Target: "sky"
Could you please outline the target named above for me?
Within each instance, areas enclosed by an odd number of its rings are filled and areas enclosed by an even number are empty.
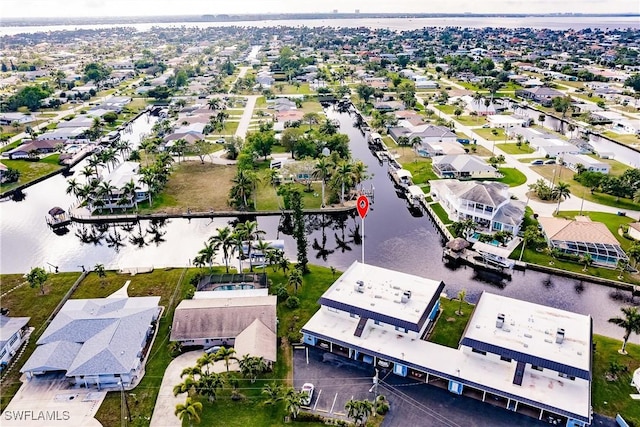
[[[471,12],[478,13],[546,13],[566,12],[587,13],[640,13],[640,2],[636,0],[520,0],[453,0],[428,2],[424,0],[324,0],[319,2],[298,0],[110,0],[0,0],[0,17],[68,17],[93,16],[197,15],[201,14],[242,13],[328,12],[336,9],[340,12],[354,12],[357,8],[362,13],[371,12],[457,13]]]

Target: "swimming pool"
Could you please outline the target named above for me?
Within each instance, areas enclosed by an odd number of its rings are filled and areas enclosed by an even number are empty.
[[[73,144],[71,145],[67,145],[65,146],[65,150],[66,152],[71,154],[75,153],[81,149],[82,148],[78,145],[73,145]]]
[[[237,290],[250,289],[254,289],[254,285],[248,284],[232,284],[228,285],[222,285],[217,287],[212,290],[214,291]]]
[[[485,242],[487,243],[494,246],[500,246],[501,244],[500,242],[494,239],[495,240],[493,240],[489,242]],[[478,240],[481,234],[482,233],[475,232],[474,233],[471,237],[472,239],[477,240]]]

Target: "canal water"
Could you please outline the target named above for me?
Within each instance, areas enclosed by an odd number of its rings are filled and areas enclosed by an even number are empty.
[[[398,195],[387,174],[387,165],[379,163],[369,150],[365,138],[353,124],[353,118],[347,114],[328,110],[328,116],[340,122],[340,131],[350,137],[352,154],[366,163],[371,178],[364,183],[365,188],[375,187],[374,199],[365,224],[365,262],[384,267],[443,281],[449,296],[455,296],[459,290],[466,289],[468,301],[476,302],[483,290],[589,315],[594,318],[594,332],[617,337],[622,337],[622,330],[606,321],[617,314],[620,306],[639,303],[632,300],[629,292],[617,291],[604,286],[532,271],[515,272],[509,281],[490,275],[479,275],[470,267],[449,268],[442,261],[442,240],[429,215],[411,214],[405,199]],[[45,214],[53,205],[66,208],[75,202],[74,197],[65,193],[67,178],[58,175],[24,190],[25,198],[20,202],[8,201],[0,203],[0,272],[5,273],[23,273],[38,265],[53,271],[57,267],[62,271],[88,269],[100,262],[110,269],[153,266],[157,268],[187,266],[217,228],[233,222],[236,218],[172,219],[161,221],[144,221],[134,224],[90,225],[73,224],[65,235],[56,235],[46,226]],[[344,214],[335,216],[321,215],[308,216],[309,258],[312,263],[344,269],[361,257],[361,220],[353,215]],[[266,232],[265,239],[284,239],[288,257],[295,258],[296,249],[287,221],[279,217],[258,217],[259,228]],[[136,145],[140,134],[149,132],[153,122],[142,116],[133,123],[132,133],[125,136]],[[81,163],[71,170],[76,173],[84,167]],[[640,342],[639,336],[633,336],[631,342]]]

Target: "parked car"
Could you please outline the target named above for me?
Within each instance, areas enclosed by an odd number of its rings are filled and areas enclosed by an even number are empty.
[[[214,141],[216,142],[214,143],[219,144],[225,144],[226,142],[224,138],[220,138]]]
[[[487,123],[487,124],[482,125],[482,128],[489,128],[491,127],[490,124]]]
[[[556,160],[555,159],[552,159],[544,161],[544,165],[545,164],[549,165],[556,164]]]
[[[531,162],[531,165],[543,165],[544,163],[544,161],[539,159],[537,160],[535,160]]]
[[[312,396],[313,398],[314,389],[314,385],[311,383],[305,383],[302,387],[301,391],[303,395],[302,397],[302,401],[301,403],[305,406],[307,406],[311,404]]]
[[[220,346],[214,346],[205,350],[205,353],[210,354],[214,354],[218,352],[222,347]]]

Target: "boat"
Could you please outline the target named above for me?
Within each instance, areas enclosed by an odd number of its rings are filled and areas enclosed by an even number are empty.
[[[485,263],[490,266],[512,269],[515,265],[515,261],[508,258],[511,252],[511,251],[505,248],[501,248],[497,246],[481,242],[474,242],[472,249],[476,251]]]
[[[263,240],[264,243],[267,243],[269,248],[275,250],[280,250],[284,251],[285,247],[284,240]],[[264,253],[257,249],[259,241],[252,241],[251,258],[254,260],[259,260],[265,257]],[[242,252],[245,257],[248,253],[249,245],[247,241],[244,241],[242,245]]]
[[[54,230],[65,227],[71,223],[71,219],[67,212],[57,206],[52,208],[48,211],[48,215],[45,217],[48,225]]]

